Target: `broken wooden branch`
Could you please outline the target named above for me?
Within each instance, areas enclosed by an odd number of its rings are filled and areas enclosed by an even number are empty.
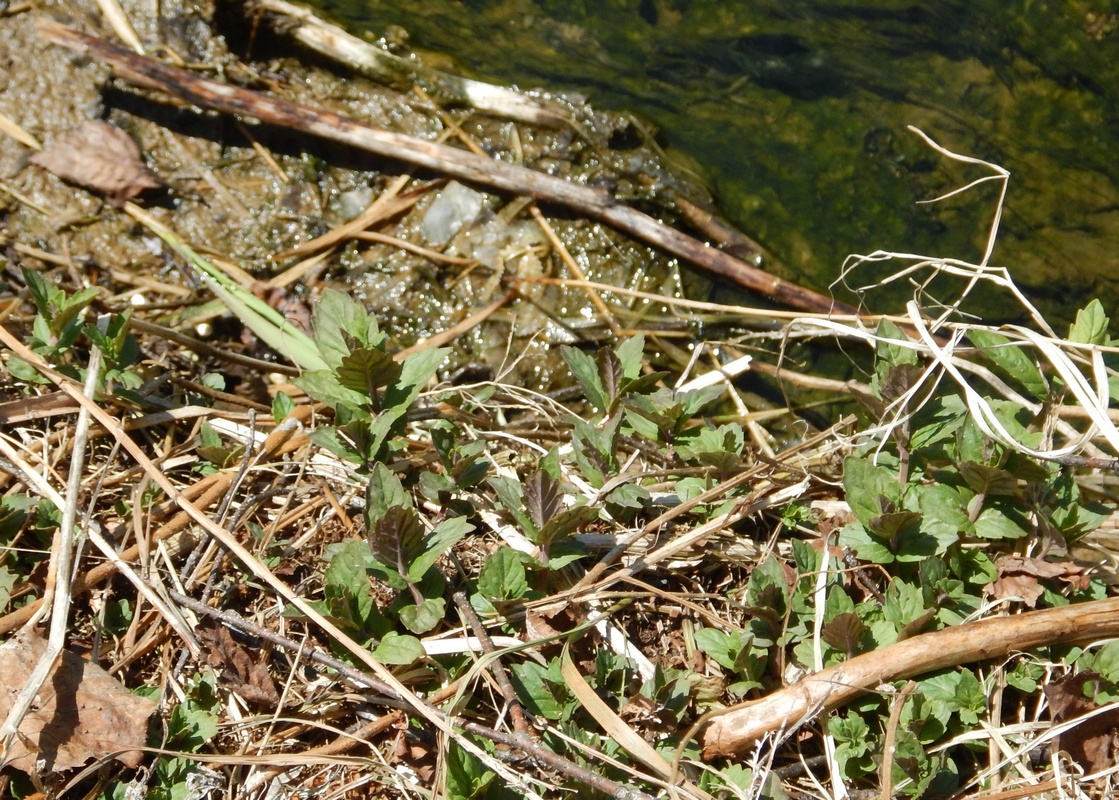
[[[703,759],[743,755],[765,735],[791,730],[823,711],[835,709],[882,684],[972,662],[1006,658],[1009,654],[1039,647],[1078,644],[1119,635],[1119,598],[1112,598],[967,623],[910,638],[812,674],[761,699],[712,714],[702,734]]]

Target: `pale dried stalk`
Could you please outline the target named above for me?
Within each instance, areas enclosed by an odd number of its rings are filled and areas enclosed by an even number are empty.
[[[71,599],[70,588],[72,573],[75,522],[84,469],[85,449],[89,434],[90,414],[84,407],[79,413],[74,438],[67,492],[65,500],[52,491],[52,500],[62,511],[62,519],[52,547],[51,570],[54,591],[51,607],[51,625],[46,649],[14,700],[0,731],[0,739],[5,757],[11,752],[11,745],[25,716],[30,710],[40,690],[50,675],[62,653],[65,644]],[[97,347],[91,347],[86,382],[83,388],[86,399],[95,394],[102,353]],[[28,624],[33,624],[38,620],[34,617]]]

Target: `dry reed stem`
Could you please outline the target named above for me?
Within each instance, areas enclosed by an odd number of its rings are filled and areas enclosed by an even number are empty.
[[[78,516],[78,504],[84,469],[90,419],[89,412],[83,409],[79,414],[75,432],[65,499],[52,490],[48,497],[62,512],[61,522],[54,536],[47,579],[47,586],[41,611],[45,611],[49,597],[51,621],[46,648],[22,687],[11,701],[9,712],[0,728],[0,742],[5,762],[22,723],[34,703],[36,696],[54,669],[66,643],[71,601],[72,562],[75,554],[75,528]],[[83,390],[87,399],[95,394],[101,363],[101,352],[96,347],[91,350],[86,381]],[[26,624],[30,627],[41,619],[42,614],[38,612]]]
[[[566,246],[559,238],[555,231],[537,205],[533,204],[529,209],[531,215],[543,232],[554,250],[574,277],[585,284],[586,280],[586,275],[571,255]],[[601,297],[597,290],[588,287],[584,287],[587,294],[592,303],[599,311],[603,320],[615,336],[622,336],[621,329],[616,320],[614,315]]]

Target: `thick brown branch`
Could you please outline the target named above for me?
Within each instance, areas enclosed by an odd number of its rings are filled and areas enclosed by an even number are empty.
[[[1001,659],[1014,652],[1045,646],[1070,645],[1119,635],[1119,597],[1052,609],[1033,611],[1009,617],[984,620],[913,637],[821,671],[757,701],[713,715],[702,735],[704,759],[741,755],[764,735],[792,728],[823,710],[834,709],[880,684],[925,674],[944,668],[987,659]]]
[[[43,21],[38,24],[43,37],[110,65],[119,76],[132,83],[166,92],[200,107],[245,116],[349,145],[385,157],[400,160],[480,185],[563,205],[581,214],[595,218],[700,267],[708,272],[795,309],[816,313],[855,314],[854,308],[764,272],[634,209],[616,202],[608,192],[461,150],[377,128],[329,111],[312,108],[197,76],[185,70],[166,65],[53,22]]]

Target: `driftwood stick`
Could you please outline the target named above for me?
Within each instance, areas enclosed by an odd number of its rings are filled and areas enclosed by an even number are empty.
[[[381,129],[333,112],[317,109],[197,76],[185,70],[166,65],[53,22],[41,21],[38,29],[45,38],[107,64],[124,80],[176,96],[199,107],[243,116],[317,136],[505,192],[563,205],[582,215],[594,218],[696,265],[714,275],[768,297],[785,306],[812,313],[854,315],[856,309],[818,293],[764,272],[628,206],[622,205],[605,191],[453,148]]]
[[[712,714],[702,734],[704,760],[745,754],[764,735],[793,728],[821,711],[837,708],[859,695],[883,683],[922,675],[941,669],[982,660],[1006,658],[1011,653],[1043,646],[1080,644],[1099,639],[1119,636],[1119,598],[1112,598],[964,624],[910,638],[821,671],[758,700]]]

